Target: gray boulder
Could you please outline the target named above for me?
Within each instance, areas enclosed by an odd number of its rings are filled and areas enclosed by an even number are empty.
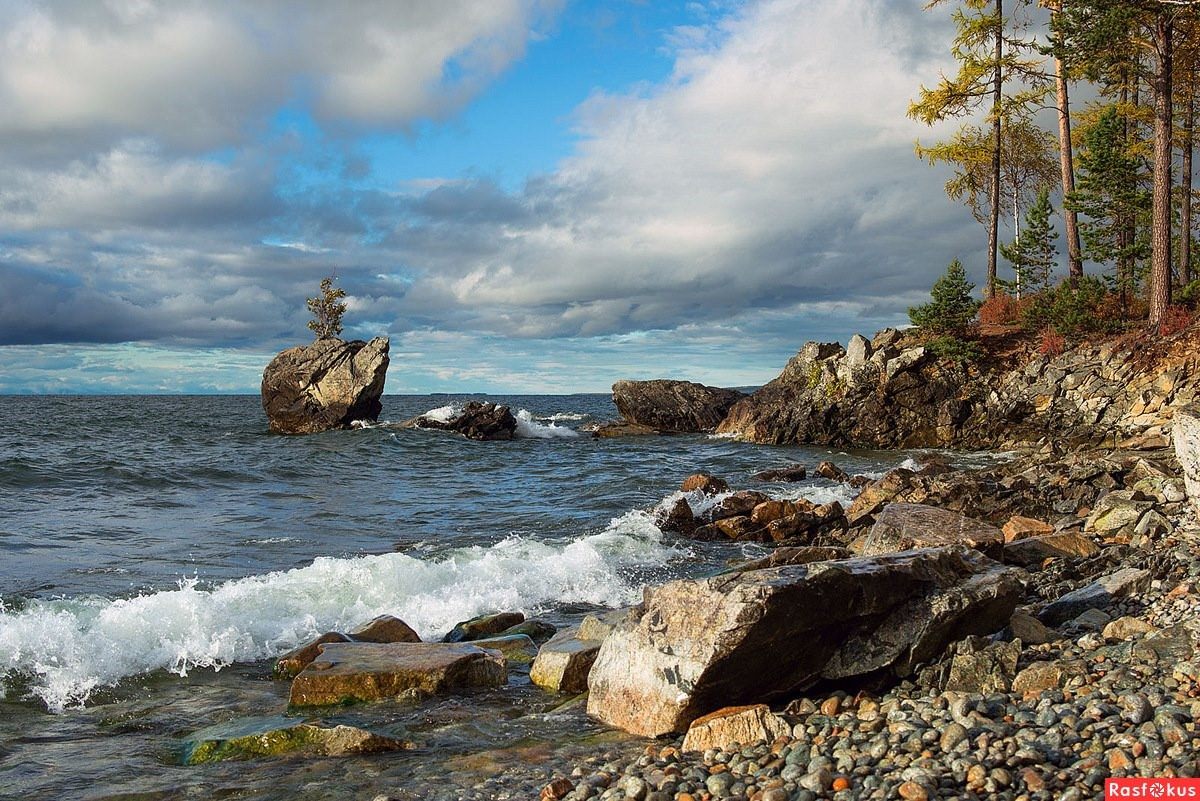
[[[1021,594],[1018,573],[964,547],[958,546],[800,565],[788,565],[690,580],[679,580],[646,590],[643,606],[604,641],[590,675],[588,712],[606,723],[645,737],[685,731],[694,719],[725,706],[766,702],[793,695],[819,682],[910,675],[916,665],[939,656],[946,645],[972,634],[989,634],[1005,627]]]
[[[389,339],[377,337],[369,342],[324,338],[307,345],[284,350],[273,359],[264,371],[261,387],[262,406],[267,415],[271,433],[299,434],[349,428],[357,420],[377,420],[382,408],[381,400],[388,364]]]
[[[1172,439],[1175,453],[1182,471],[1187,495],[1196,511],[1200,511],[1200,407],[1190,405],[1175,409],[1172,426]]]

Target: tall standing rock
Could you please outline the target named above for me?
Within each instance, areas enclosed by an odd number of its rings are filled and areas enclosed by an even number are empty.
[[[1173,417],[1172,436],[1174,449],[1183,474],[1187,496],[1195,509],[1200,512],[1200,406],[1189,405],[1176,409]]]
[[[989,634],[1005,627],[1021,594],[1018,570],[1010,569],[960,545],[879,556],[778,567],[693,580],[678,580],[646,591],[641,612],[615,628],[603,643],[589,678],[588,713],[607,723],[639,735],[653,737],[685,730],[694,719],[725,706],[766,702],[783,698],[821,682],[905,675],[940,654],[947,644],[971,634]]]
[[[613,384],[613,402],[623,417],[629,422],[667,433],[691,433],[712,431],[724,418],[734,404],[746,396],[737,390],[717,388],[686,381],[664,380],[632,381],[623,380]]]
[[[376,420],[382,409],[381,400],[388,364],[389,339],[380,337],[367,342],[324,338],[307,345],[290,348],[279,353],[264,370],[261,390],[263,407],[268,417],[271,432],[286,434],[312,433],[349,427],[354,420]]]

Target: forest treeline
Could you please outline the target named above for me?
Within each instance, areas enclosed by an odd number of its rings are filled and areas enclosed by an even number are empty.
[[[956,30],[951,47],[957,70],[919,89],[908,116],[930,125],[961,117],[965,122],[945,141],[916,143],[918,157],[954,168],[946,194],[965,204],[987,232],[987,268],[979,319],[983,324],[1019,324],[1042,335],[1044,351],[1059,348],[1066,339],[1086,333],[1114,331],[1136,324],[1164,334],[1185,324],[1200,295],[1200,281],[1193,263],[1195,228],[1193,170],[1200,47],[1200,0],[932,0],[925,8],[932,14],[949,10]],[[950,294],[971,305],[964,272],[957,261],[935,287],[933,303],[912,310],[913,321],[937,335],[935,346],[951,356],[970,357],[969,331],[929,321]],[[1012,241],[1001,241],[1001,216],[1011,219]],[[958,321],[967,308],[960,305],[949,313]]]

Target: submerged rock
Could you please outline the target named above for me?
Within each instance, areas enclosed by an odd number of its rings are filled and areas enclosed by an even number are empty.
[[[613,631],[603,644],[590,677],[589,713],[605,722],[646,737],[684,731],[695,718],[729,704],[759,703],[797,692],[821,681],[844,681],[910,673],[915,665],[939,655],[946,644],[972,634],[989,634],[1006,626],[1021,593],[1015,572],[960,546],[870,557],[777,567],[692,580],[680,580],[647,590],[641,611]]]
[[[537,619],[531,619],[506,628],[495,636],[527,635],[534,643],[542,643],[553,637],[557,631],[557,627],[545,621]]]
[[[507,661],[522,664],[531,664],[538,654],[538,646],[530,636],[522,633],[504,634],[473,641],[474,646],[488,650],[500,651]]]
[[[330,727],[282,716],[245,718],[212,726],[196,732],[184,739],[182,750],[182,763],[192,765],[229,760],[249,759],[300,753],[312,756],[335,756],[403,750],[415,747],[411,742],[351,726],[341,725]]]
[[[803,481],[807,476],[807,468],[803,465],[792,465],[784,467],[769,469],[752,474],[751,478],[758,481],[791,483]]]
[[[685,381],[661,380],[643,381],[618,381],[613,386],[613,402],[622,416],[629,422],[659,431],[671,433],[711,432],[722,421],[733,404],[746,396],[739,391],[712,387]]]
[[[483,649],[467,643],[333,643],[322,647],[322,654],[293,679],[289,702],[294,707],[321,706],[374,701],[398,698],[411,691],[427,694],[437,694],[472,688],[503,686],[507,679],[506,659],[500,652]]]
[[[679,490],[686,493],[697,491],[708,496],[714,496],[728,491],[729,487],[726,481],[720,478],[702,472],[686,476]]]
[[[264,371],[261,386],[262,406],[267,415],[271,433],[298,434],[349,428],[357,420],[376,420],[382,409],[381,399],[388,365],[389,340],[385,338],[348,342],[334,338],[324,338],[307,345],[284,350],[273,359]]]
[[[403,621],[391,615],[381,615],[347,635],[340,632],[326,632],[313,640],[285,654],[278,659],[274,667],[274,677],[279,678],[292,678],[321,654],[321,646],[332,643],[361,642],[383,643],[396,642],[421,642],[420,636]]]
[[[524,614],[519,612],[499,612],[480,616],[456,624],[451,631],[444,636],[442,641],[447,643],[466,642],[480,639],[494,635],[522,624],[525,620]]]

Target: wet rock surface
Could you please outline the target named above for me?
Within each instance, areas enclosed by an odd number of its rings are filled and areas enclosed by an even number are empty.
[[[261,386],[262,406],[267,415],[270,432],[285,434],[301,434],[348,428],[356,421],[377,419],[382,409],[381,400],[388,366],[389,339],[377,338],[368,342],[323,338],[308,345],[287,349],[278,354],[264,370]]]
[[[517,422],[509,407],[489,402],[477,401],[469,401],[448,415],[432,415],[427,413],[402,423],[400,427],[413,427],[439,430],[457,433],[469,439],[481,441],[510,440],[514,438],[517,426]]]

